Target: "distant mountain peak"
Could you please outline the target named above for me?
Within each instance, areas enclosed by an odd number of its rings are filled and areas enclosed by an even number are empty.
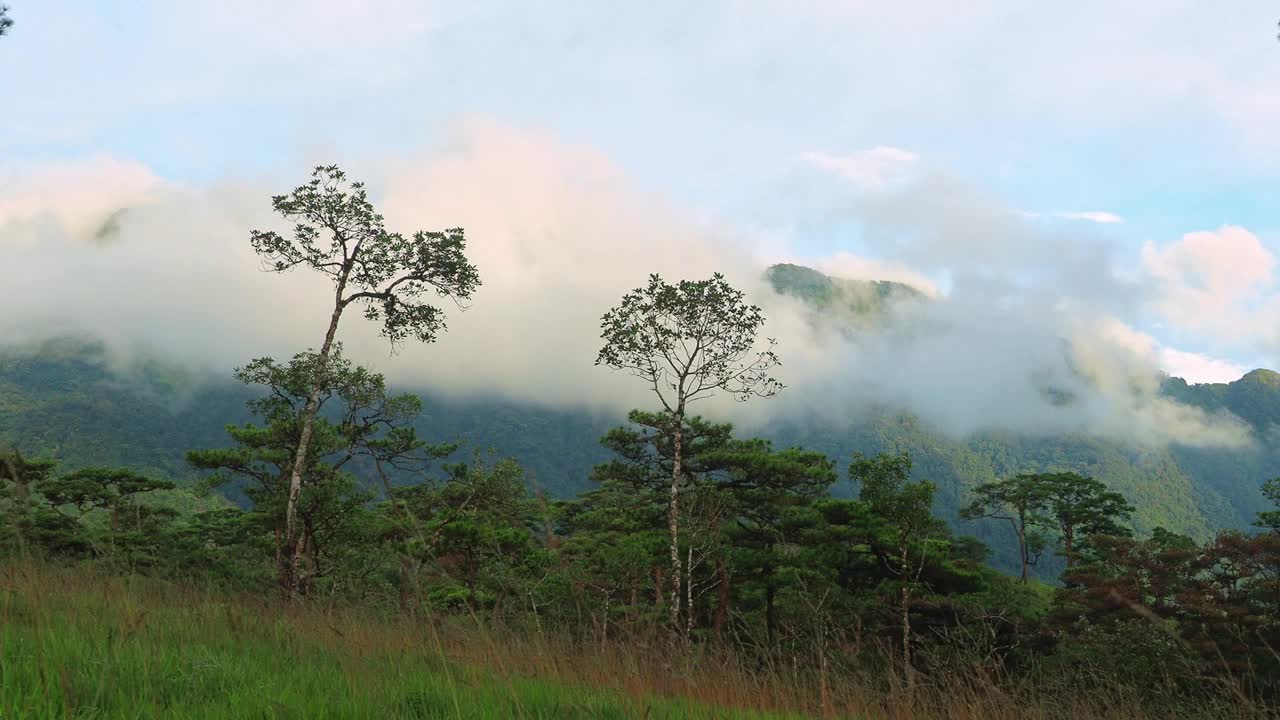
[[[893,281],[867,280],[856,280],[830,276],[813,268],[789,263],[771,265],[764,274],[776,293],[801,300],[818,310],[839,309],[850,311],[856,315],[873,315],[883,311],[890,302],[906,299],[917,300],[926,299],[925,294],[910,285]]]
[[[1254,385],[1259,385],[1276,388],[1280,388],[1280,373],[1267,369],[1259,368],[1246,373],[1238,382]]]

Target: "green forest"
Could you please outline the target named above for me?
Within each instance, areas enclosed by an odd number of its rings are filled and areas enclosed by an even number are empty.
[[[854,454],[911,453],[913,479],[929,479],[936,487],[935,512],[961,534],[977,537],[991,548],[990,564],[1008,573],[1017,571],[1017,550],[1007,529],[992,521],[965,522],[958,516],[974,487],[1019,473],[1072,472],[1101,479],[1136,505],[1130,527],[1144,535],[1161,526],[1202,541],[1223,529],[1247,529],[1267,503],[1260,491],[1261,481],[1280,474],[1280,444],[1270,429],[1280,421],[1280,373],[1257,369],[1233,383],[1189,385],[1179,378],[1167,378],[1162,391],[1169,397],[1211,412],[1226,411],[1249,423],[1257,441],[1247,448],[1134,447],[1094,435],[1033,436],[994,430],[959,439],[936,430],[911,414],[889,408],[852,408],[844,424],[820,418],[774,421],[758,433],[780,447],[803,446],[842,462]],[[181,491],[195,487],[202,474],[185,460],[189,449],[217,447],[227,440],[225,426],[253,420],[246,403],[263,389],[149,358],[117,369],[103,342],[89,338],[66,337],[26,346],[0,349],[0,444],[58,461],[66,470],[96,465],[125,466],[174,480],[180,489],[167,494],[197,503]],[[600,439],[625,418],[594,412],[554,409],[494,399],[460,400],[409,387],[396,389],[423,398],[422,411],[407,422],[424,438],[460,445],[454,459],[479,451],[518,459],[534,486],[554,498],[567,499],[594,488],[592,470],[612,457]],[[882,310],[886,298],[919,298],[904,284],[843,281],[797,265],[770,267],[768,277],[777,292],[801,297],[819,312],[853,329]],[[1062,560],[1047,554],[1032,572],[1050,581],[1062,570]],[[830,494],[848,499],[854,492],[841,465]],[[206,503],[225,496],[244,506],[244,497],[234,484]],[[383,492],[374,478],[358,473],[357,482],[375,494]]]
[[[337,292],[324,343],[286,359],[248,358],[229,380],[210,380],[156,360],[114,370],[105,346],[92,338],[67,338],[7,351],[0,361],[0,548],[6,557],[0,608],[0,713],[38,704],[45,716],[207,716],[220,692],[263,717],[316,717],[361,694],[361,717],[681,717],[760,710],[793,715],[963,717],[1266,717],[1280,699],[1280,478],[1280,450],[1270,433],[1280,414],[1280,376],[1260,369],[1226,386],[1165,381],[1165,395],[1206,410],[1231,412],[1252,427],[1256,442],[1249,449],[1136,448],[1090,436],[1028,437],[1010,431],[953,439],[890,407],[862,409],[843,424],[779,423],[756,435],[699,413],[697,401],[719,394],[759,403],[785,390],[772,374],[787,351],[765,338],[763,313],[722,277],[668,282],[655,274],[602,315],[598,362],[653,390],[654,404],[617,418],[488,401],[462,402],[398,387],[344,355],[338,323],[376,322],[390,343],[430,342],[446,330],[438,298],[467,299],[481,281],[460,229],[402,235],[387,230],[362,189],[333,166],[272,204],[295,228],[290,236],[255,230],[249,242],[271,270],[307,269],[330,276]],[[902,284],[841,281],[806,268],[779,264],[766,273],[774,287],[857,332],[875,324],[890,303],[928,301]],[[192,643],[273,678],[259,689],[232,672],[196,673]],[[384,672],[318,711],[361,661]],[[451,672],[471,667],[474,703],[464,712]],[[149,651],[168,656],[180,671],[145,667]],[[588,674],[583,657],[616,669],[612,679]],[[227,628],[239,646],[209,637],[209,627]],[[115,677],[110,688],[92,676],[94,666]],[[596,683],[596,696],[563,684]]]

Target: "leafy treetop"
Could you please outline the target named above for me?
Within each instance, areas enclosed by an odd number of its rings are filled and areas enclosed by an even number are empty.
[[[271,198],[274,210],[295,223],[291,238],[272,231],[252,231],[250,241],[255,251],[263,257],[267,271],[285,272],[303,264],[330,276],[336,285],[337,313],[352,303],[362,303],[366,319],[383,322],[383,333],[394,345],[410,337],[430,343],[446,325],[441,309],[421,299],[429,290],[462,306],[480,284],[478,272],[465,258],[465,236],[461,227],[440,231],[418,231],[409,237],[386,229],[383,216],[375,211],[361,182],[347,182],[345,172],[332,165],[314,168],[312,180],[289,193]]]
[[[739,400],[773,396],[784,387],[768,373],[780,363],[769,338],[765,350],[754,352],[756,336],[765,320],[759,307],[745,303],[744,293],[731,287],[718,272],[709,279],[668,284],[657,274],[650,275],[649,285],[626,294],[619,305],[602,317],[602,338],[605,342],[595,363],[627,371],[649,383],[667,411],[682,415],[687,404],[722,390]]]

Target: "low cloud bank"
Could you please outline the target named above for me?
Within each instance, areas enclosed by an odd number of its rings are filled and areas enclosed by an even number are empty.
[[[854,163],[823,155],[825,167],[855,181],[845,209],[864,223],[865,240],[892,263],[843,252],[817,263],[832,273],[897,279],[918,286],[930,299],[892,306],[884,329],[851,334],[812,322],[811,309],[772,292],[761,276],[771,257],[755,256],[750,230],[709,226],[671,200],[641,191],[595,150],[490,121],[470,120],[442,143],[413,157],[346,166],[352,176],[367,176],[390,227],[403,231],[463,226],[484,284],[465,313],[449,308],[448,331],[432,346],[407,345],[394,356],[371,324],[352,312],[339,332],[349,354],[399,382],[458,397],[480,395],[614,413],[652,402],[633,378],[594,367],[600,315],[653,272],[672,280],[723,273],[767,311],[766,335],[778,338],[786,392],[777,400],[740,405],[712,400],[700,411],[732,417],[748,425],[816,413],[837,420],[877,405],[905,408],[957,436],[994,427],[1034,433],[1094,432],[1139,443],[1244,444],[1249,439],[1242,425],[1160,398],[1158,361],[1169,350],[1131,327],[1128,320],[1195,300],[1184,293],[1185,253],[1199,252],[1206,238],[1186,240],[1188,250],[1152,248],[1147,259],[1157,273],[1122,274],[1099,237],[1040,226],[944,175],[915,172],[916,156],[881,147],[855,159],[875,166],[866,174]],[[0,342],[13,345],[76,332],[101,337],[125,364],[132,353],[158,353],[218,374],[261,354],[284,357],[321,341],[330,290],[315,273],[263,273],[247,241],[249,228],[279,227],[267,198],[287,188],[233,184],[196,189],[176,187],[127,162],[101,158],[79,166],[50,170],[34,185],[2,173],[6,201],[0,204],[0,284],[7,298],[0,316]],[[1256,249],[1234,229],[1220,233],[1254,266]],[[950,278],[944,294],[930,278]],[[908,175],[896,172],[894,163],[912,165]],[[1219,280],[1233,269],[1209,268]]]

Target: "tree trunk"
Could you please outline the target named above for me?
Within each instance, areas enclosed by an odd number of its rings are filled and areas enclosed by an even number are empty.
[[[285,538],[286,556],[282,559],[279,569],[282,587],[288,599],[297,593],[299,585],[300,558],[303,553],[304,534],[299,531],[297,518],[298,506],[306,460],[323,382],[336,332],[344,306],[342,298],[347,278],[345,269],[339,280],[335,297],[335,305],[323,344],[318,355],[310,392],[304,410],[298,444],[292,465],[286,511],[286,527]]]
[[[902,634],[902,652],[904,676],[908,689],[912,688],[914,683],[914,671],[911,656],[911,626],[909,608],[910,610],[910,591],[905,581],[900,593]]]
[[[693,548],[691,544],[687,550],[685,589],[686,600],[685,635],[686,640],[692,636],[692,632],[694,619],[694,600],[692,592]]]
[[[1017,529],[1017,534],[1020,552],[1021,569],[1020,580],[1021,583],[1026,583],[1028,579],[1029,555],[1026,536],[1025,525],[1019,525]]]
[[[810,609],[813,613],[815,623],[814,648],[817,654],[819,675],[818,673],[820,707],[822,717],[827,718],[834,716],[830,693],[828,665],[828,634],[826,630],[826,617],[822,610],[825,599],[819,601],[817,606],[809,605]]]
[[[833,715],[828,680],[828,663],[825,639],[825,628],[819,625],[819,639],[817,648],[819,663],[819,688],[820,706],[823,717],[829,717]]]
[[[408,611],[410,599],[410,562],[407,556],[401,554],[400,561],[400,577],[399,600],[400,608],[402,612]]]
[[[724,628],[727,620],[730,593],[729,582],[729,576],[722,558],[717,563],[718,590],[717,595],[717,605],[713,622],[715,638],[718,643],[723,643]]]
[[[654,579],[654,607],[660,607],[664,598],[664,592],[665,585],[664,580],[663,569],[661,566],[653,567]]]
[[[15,485],[14,500],[15,513],[12,519],[16,539],[19,549],[20,556],[24,559],[28,558],[28,550],[26,542],[26,535],[31,519],[31,507],[29,483],[29,479],[24,468],[20,470],[18,465],[22,464],[22,457],[15,451],[12,460],[3,460],[7,467],[9,476]],[[0,480],[5,476],[0,475]]]
[[[282,532],[281,528],[277,525],[274,529],[274,541],[275,553],[274,557],[277,568],[283,568]]]
[[[116,537],[119,531],[120,524],[119,517],[119,509],[118,504],[112,504],[110,514],[111,522],[110,520],[111,532],[110,543],[112,551],[114,552],[115,548]]]
[[[775,630],[776,626],[774,601],[775,597],[775,588],[772,583],[772,570],[766,567],[764,576],[766,589],[766,626],[768,647],[770,652],[774,649],[775,639]]]
[[[302,538],[299,544],[302,559],[306,564],[306,573],[297,577],[297,588],[300,595],[310,595],[311,581],[318,576],[318,564],[314,537],[309,527],[303,526],[302,531]]]
[[[908,552],[904,546],[901,553],[902,580],[903,584],[900,591],[900,603],[902,631],[902,653],[904,677],[908,691],[914,686],[914,671],[911,658],[911,636],[910,607],[911,593],[907,571]]]
[[[1073,564],[1074,548],[1074,526],[1068,523],[1064,528],[1064,543],[1066,562],[1066,570],[1070,570]]]
[[[673,468],[670,489],[669,525],[670,558],[672,566],[670,608],[670,620],[673,630],[680,632],[680,619],[682,564],[679,552],[679,490],[682,467],[683,421],[682,414],[676,413],[673,418],[675,425],[673,441]]]
[[[604,601],[604,607],[601,625],[601,648],[607,647],[608,637],[608,628],[611,605],[611,594],[605,594]]]

